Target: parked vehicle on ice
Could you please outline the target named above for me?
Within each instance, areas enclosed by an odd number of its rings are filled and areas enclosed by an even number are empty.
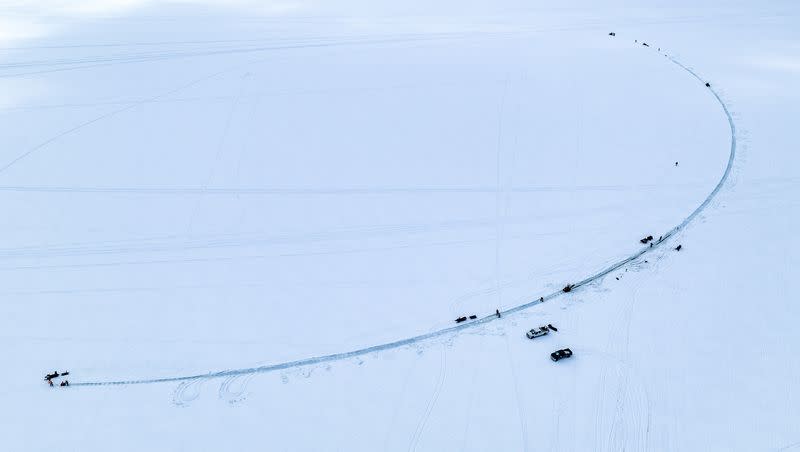
[[[528,339],[532,339],[543,336],[548,334],[549,332],[548,328],[545,326],[543,327],[536,328],[529,330],[526,334],[526,335]]]
[[[561,290],[565,293],[572,292],[570,291],[574,288],[574,284],[570,284],[566,286]]]
[[[466,321],[467,319],[467,317],[465,316],[460,316],[462,317],[458,317],[455,321],[456,323],[460,323]]]
[[[550,355],[552,360],[555,362],[559,361],[559,360],[571,357],[574,353],[568,348],[564,348],[566,349],[561,349],[554,352]]]

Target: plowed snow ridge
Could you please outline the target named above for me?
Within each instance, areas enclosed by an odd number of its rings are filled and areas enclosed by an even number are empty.
[[[108,381],[71,382],[70,387],[85,386],[98,386],[148,384],[191,381],[195,380],[221,378],[258,373],[263,373],[342,360],[381,351],[403,347],[485,324],[497,319],[495,313],[485,317],[439,330],[408,338],[351,351],[307,358],[287,362],[255,367],[224,370],[202,374],[155,378],[148,378]],[[601,270],[574,284],[574,290],[600,279],[614,271],[650,252],[657,250],[673,236],[684,228],[704,210],[718,194],[730,175],[736,152],[736,130],[732,116],[726,105],[715,90],[709,86],[708,91],[713,95],[721,107],[728,120],[731,136],[729,158],[725,169],[720,179],[714,188],[699,206],[677,225],[663,235],[663,239],[654,242],[652,247],[644,247],[638,251],[606,268]],[[524,304],[502,311],[503,315],[515,313],[563,295],[565,293],[559,290]],[[681,68],[702,83],[706,83],[698,74],[675,59],[668,56],[669,60]]]

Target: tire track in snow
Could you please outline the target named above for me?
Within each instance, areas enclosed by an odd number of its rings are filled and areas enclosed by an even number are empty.
[[[310,366],[322,363],[343,360],[380,351],[404,347],[435,338],[452,335],[463,330],[477,327],[497,319],[496,315],[491,314],[479,319],[408,338],[351,351],[319,356],[262,366],[218,371],[201,374],[167,377],[101,381],[72,382],[69,387],[108,386],[166,383],[221,378]],[[573,289],[577,289],[596,281],[649,253],[658,250],[674,236],[682,230],[710,205],[727,181],[732,170],[736,154],[736,130],[733,118],[726,104],[713,88],[709,87],[707,91],[711,93],[720,105],[728,121],[731,135],[729,158],[725,169],[718,183],[701,204],[696,207],[690,214],[677,225],[662,235],[663,239],[649,247],[643,247],[629,256],[597,272],[574,284]],[[504,315],[516,313],[564,295],[560,290],[500,312]],[[670,61],[678,66],[702,83],[706,83],[698,74],[672,57],[665,54]]]
[[[192,381],[184,381],[180,383],[173,393],[173,402],[176,406],[183,407],[187,406],[199,397],[202,389],[202,384],[205,382],[198,380],[194,380]]]
[[[0,79],[20,77],[76,70],[89,69],[124,64],[154,62],[197,57],[241,55],[256,53],[283,51],[291,51],[300,49],[331,48],[346,46],[358,46],[392,44],[401,44],[417,42],[467,39],[479,37],[477,33],[440,33],[432,34],[409,35],[405,37],[397,37],[383,38],[379,36],[365,39],[338,41],[275,45],[184,51],[170,51],[159,53],[136,54],[109,56],[97,56],[85,58],[21,62],[4,64],[0,64]],[[511,32],[495,32],[490,35],[498,36],[511,35]],[[17,72],[2,72],[16,69],[22,69]]]
[[[400,405],[405,399],[407,389],[410,378],[419,360],[414,360],[406,372],[401,389],[399,393],[398,401],[393,405],[392,414],[388,423],[384,437],[382,450],[389,450],[390,440],[393,428],[396,424],[398,414],[400,410]]]
[[[180,186],[153,186],[147,187],[125,186],[57,185],[0,185],[0,192],[72,194],[118,194],[152,196],[261,196],[351,196],[359,195],[368,196],[384,195],[489,194],[496,193],[497,187],[460,185],[446,186],[358,186],[328,187],[280,187],[276,186],[210,187]],[[604,184],[564,186],[560,185],[533,185],[508,187],[506,191],[521,194],[595,192],[655,191],[665,188],[683,189],[687,190],[701,185],[698,181],[684,183],[638,184]],[[142,104],[156,102],[145,100]]]
[[[177,87],[158,94],[124,104],[120,107],[79,123],[58,133],[26,150],[0,166],[0,173],[4,172],[18,163],[26,159],[31,155],[36,153],[62,138],[73,134],[85,128],[109,118],[116,116],[151,102],[158,101],[185,90],[206,81],[246,66],[265,60],[266,58],[260,59],[234,65],[218,71],[196,78]],[[0,78],[5,77],[0,74]]]
[[[511,386],[514,392],[514,396],[517,406],[517,413],[521,435],[522,449],[524,452],[528,452],[528,440],[529,436],[527,430],[525,404],[523,399],[520,395],[520,387],[517,369],[511,349],[508,335],[505,333],[503,338],[506,346],[506,350],[512,382]]]
[[[445,381],[447,369],[446,360],[447,345],[442,343],[441,360],[439,375],[434,391],[416,428],[412,435],[412,439],[409,448],[409,452],[414,452],[417,450],[418,444],[424,432],[426,425],[431,414],[436,405]]]
[[[241,402],[246,399],[247,393],[247,387],[250,381],[256,374],[249,374],[244,376],[233,376],[226,379],[221,384],[218,390],[218,395],[219,399],[224,400],[231,405],[234,405]],[[238,389],[232,389],[236,384],[238,381]]]

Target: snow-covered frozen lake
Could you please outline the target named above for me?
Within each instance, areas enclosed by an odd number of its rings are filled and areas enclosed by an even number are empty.
[[[0,442],[9,450],[596,450],[800,450],[800,407],[797,314],[789,286],[797,272],[798,141],[794,133],[800,94],[800,10],[790,2],[626,6],[612,0],[559,7],[521,2],[392,6],[347,0],[338,4],[186,1],[182,2],[0,3],[0,346],[10,381],[1,389]],[[150,384],[77,387],[75,383],[150,380],[272,365],[365,348],[446,329],[461,315],[488,316],[551,294],[639,251],[641,237],[663,235],[699,207],[723,176],[731,151],[731,127],[720,100],[732,112],[737,150],[732,173],[717,197],[691,224],[650,253],[573,292],[491,322],[389,350],[268,372]],[[46,372],[68,369],[73,388],[49,388],[41,379]],[[524,331],[551,322],[559,331],[529,342]],[[576,353],[572,359],[552,364],[548,353],[567,346]]]

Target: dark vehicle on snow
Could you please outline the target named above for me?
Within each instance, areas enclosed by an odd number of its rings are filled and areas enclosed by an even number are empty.
[[[565,349],[558,350],[550,354],[552,360],[555,362],[559,361],[559,360],[571,357],[573,353],[569,348],[565,348]]]

